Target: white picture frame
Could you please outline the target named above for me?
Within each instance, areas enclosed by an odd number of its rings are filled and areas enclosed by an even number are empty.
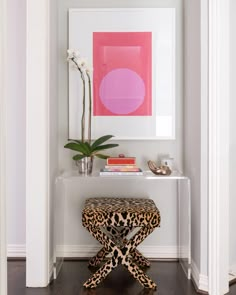
[[[92,116],[92,137],[94,139],[106,134],[110,134],[114,135],[116,140],[151,139],[175,139],[175,120],[176,72],[176,33],[175,8],[137,8],[113,9],[96,8],[92,9],[69,9],[69,33],[68,48],[78,49],[85,58],[93,65],[93,40],[92,36],[93,32],[152,32],[152,114],[148,116]],[[80,88],[79,75],[78,71],[69,66],[69,139],[80,139],[81,128],[82,100],[82,93]]]

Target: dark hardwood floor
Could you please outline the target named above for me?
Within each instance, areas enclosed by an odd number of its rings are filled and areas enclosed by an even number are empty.
[[[112,271],[100,286],[95,289],[84,289],[82,285],[89,277],[91,273],[87,266],[87,261],[65,261],[61,272],[56,281],[52,282],[47,288],[25,288],[25,261],[8,261],[8,295],[151,295],[155,294],[162,295],[194,295],[198,294],[195,290],[191,281],[187,280],[180,266],[177,262],[162,262],[158,261],[152,262],[151,268],[147,269],[147,273],[158,285],[157,291],[145,289],[130,275],[128,271],[121,266]],[[231,286],[229,295],[236,295],[236,285]]]

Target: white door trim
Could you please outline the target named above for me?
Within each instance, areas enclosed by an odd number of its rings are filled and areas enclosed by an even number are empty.
[[[208,218],[208,159],[209,157],[208,152],[209,132],[208,128],[209,122],[208,123],[209,111],[208,105],[209,89],[208,80],[209,58],[209,17],[208,0],[201,0],[200,32],[201,36],[201,102],[201,177],[200,181],[201,183],[200,192],[201,196],[200,207],[201,212],[200,229],[200,234],[201,238],[200,245],[200,260],[199,289],[208,292],[208,251],[207,247],[208,243],[208,229],[206,225]]]
[[[229,243],[229,171],[229,75],[229,0],[209,0],[209,261],[209,295],[221,295],[228,292]]]
[[[27,50],[26,73],[26,169],[26,265],[26,287],[44,287],[48,285],[49,281],[49,188],[49,67],[50,63],[49,56],[50,51],[49,40],[49,13],[50,1],[46,0],[27,0],[27,35],[26,46]]]
[[[5,118],[4,99],[3,95],[3,91],[1,91],[0,96],[1,96],[0,109],[1,114],[0,115],[0,152],[0,294],[7,294],[7,261],[6,240],[6,184],[6,173],[5,156],[6,152],[5,145]],[[2,79],[2,72],[0,75],[0,79]],[[1,84],[0,87],[1,89]]]
[[[49,262],[49,212],[49,194],[48,173],[49,153],[48,149],[49,139],[49,123],[48,119],[49,105],[49,79],[48,75],[49,69],[49,5],[50,1],[44,0],[31,1],[27,0],[27,157],[26,176],[27,180],[26,189],[26,204],[27,235],[26,239],[27,255],[27,286],[44,286],[48,284]],[[228,288],[228,200],[228,148],[229,144],[228,125],[228,105],[229,101],[228,70],[229,63],[228,58],[228,40],[229,0],[209,0],[209,151],[209,274],[209,290],[211,295],[221,295],[227,292]],[[37,60],[37,68],[34,61]]]
[[[6,150],[6,85],[5,81],[6,73],[6,61],[5,57],[7,53],[6,52],[6,0],[0,0],[0,294],[5,295],[7,294],[7,263],[6,240],[6,164],[5,160]]]

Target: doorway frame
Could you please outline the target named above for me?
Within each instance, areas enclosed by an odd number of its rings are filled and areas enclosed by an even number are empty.
[[[208,260],[209,282],[209,294],[219,295],[226,294],[229,290],[229,280],[228,276],[229,268],[229,125],[229,104],[230,100],[229,85],[229,65],[230,41],[229,37],[230,25],[230,0],[209,0],[209,11],[208,15],[209,33],[208,55],[209,61],[208,67],[209,109],[208,113],[209,133],[208,160],[209,175],[208,176],[209,193],[208,206],[208,226],[209,231],[208,236]]]
[[[229,143],[229,136],[228,131],[229,123],[227,119],[229,108],[228,78],[229,72],[229,62],[227,55],[229,44],[229,37],[227,33],[229,29],[229,0],[208,0],[208,9],[205,21],[209,26],[208,43],[204,44],[208,49],[208,123],[209,138],[208,147],[208,221],[208,264],[209,294],[222,295],[228,291],[228,261],[229,253],[228,246],[229,240],[228,225],[228,205],[229,201],[228,186],[228,159],[227,155]],[[27,54],[42,47],[42,66],[36,69],[33,64],[33,59],[27,61],[27,83],[29,87],[27,93],[27,115],[31,125],[31,129],[27,131],[27,158],[28,162],[26,174],[27,178],[27,194],[26,199],[27,205],[26,218],[31,224],[27,226],[27,239],[26,243],[27,251],[27,286],[33,286],[37,285],[44,286],[48,283],[49,263],[49,218],[48,214],[50,194],[48,168],[46,164],[49,159],[48,140],[49,128],[48,111],[49,87],[47,78],[50,64],[49,58],[50,54],[49,41],[50,23],[49,18],[50,12],[49,1],[43,0],[34,1],[34,5],[30,5],[30,0],[27,0],[27,45]],[[42,190],[40,197],[41,202],[35,204],[32,198],[32,192],[35,192],[32,180],[32,174],[34,179],[40,182]],[[40,115],[35,116],[35,106],[32,101],[32,93],[43,92],[43,100],[37,100],[37,106],[41,111]],[[37,233],[42,243],[43,252],[38,256],[38,246],[33,238],[34,228],[42,229]],[[32,145],[33,134],[40,131],[40,138],[45,148],[43,154],[41,145]],[[32,268],[37,268],[41,275],[40,280],[32,275]],[[37,162],[31,162],[30,151],[34,152],[38,158]],[[38,220],[31,219],[37,207]],[[35,17],[40,20],[41,27],[36,25]],[[42,170],[38,170],[38,163],[43,163]],[[41,77],[40,83],[32,83]],[[225,254],[220,256],[220,251]],[[37,38],[34,37],[35,31]]]
[[[26,139],[26,287],[45,287],[49,284],[50,278],[50,242],[52,241],[50,237],[50,177],[49,173],[50,157],[49,150],[50,122],[49,118],[50,114],[49,110],[50,100],[50,54],[50,1],[46,0],[38,0],[36,1],[26,0],[26,28],[27,32],[26,39]],[[35,60],[37,60],[37,68],[35,65]]]
[[[7,53],[6,50],[6,34],[7,30],[6,25],[6,0],[0,0],[0,294],[7,295],[7,262],[6,229],[6,162],[5,158],[6,154],[6,82],[6,62],[5,57]]]

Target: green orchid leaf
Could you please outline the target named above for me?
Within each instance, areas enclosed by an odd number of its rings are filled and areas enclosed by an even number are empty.
[[[72,149],[70,150],[78,151],[85,155],[88,155],[88,151],[87,148],[84,144],[85,143],[74,143],[72,142],[67,144],[63,147],[65,148]]]
[[[86,150],[87,148],[88,153],[91,154],[92,153],[92,149],[89,143],[87,142],[84,143]]]
[[[76,154],[78,155],[73,156],[73,160],[75,160],[75,161],[83,159],[83,158],[87,156],[80,154]]]
[[[84,150],[83,154],[87,155],[85,156],[90,156],[92,152],[91,149],[91,148],[88,142],[81,142],[80,145]]]
[[[107,145],[102,145],[98,146],[95,148],[93,148],[93,151],[97,151],[113,148],[119,146],[118,144],[105,144]]]
[[[93,155],[101,159],[106,159],[110,157],[109,155],[99,154],[95,154]]]
[[[93,150],[98,146],[100,145],[111,138],[115,136],[111,135],[106,135],[104,136],[103,136],[94,141],[91,147],[92,147]]]
[[[68,139],[68,141],[70,141],[80,144],[82,143],[82,141],[73,139]]]

